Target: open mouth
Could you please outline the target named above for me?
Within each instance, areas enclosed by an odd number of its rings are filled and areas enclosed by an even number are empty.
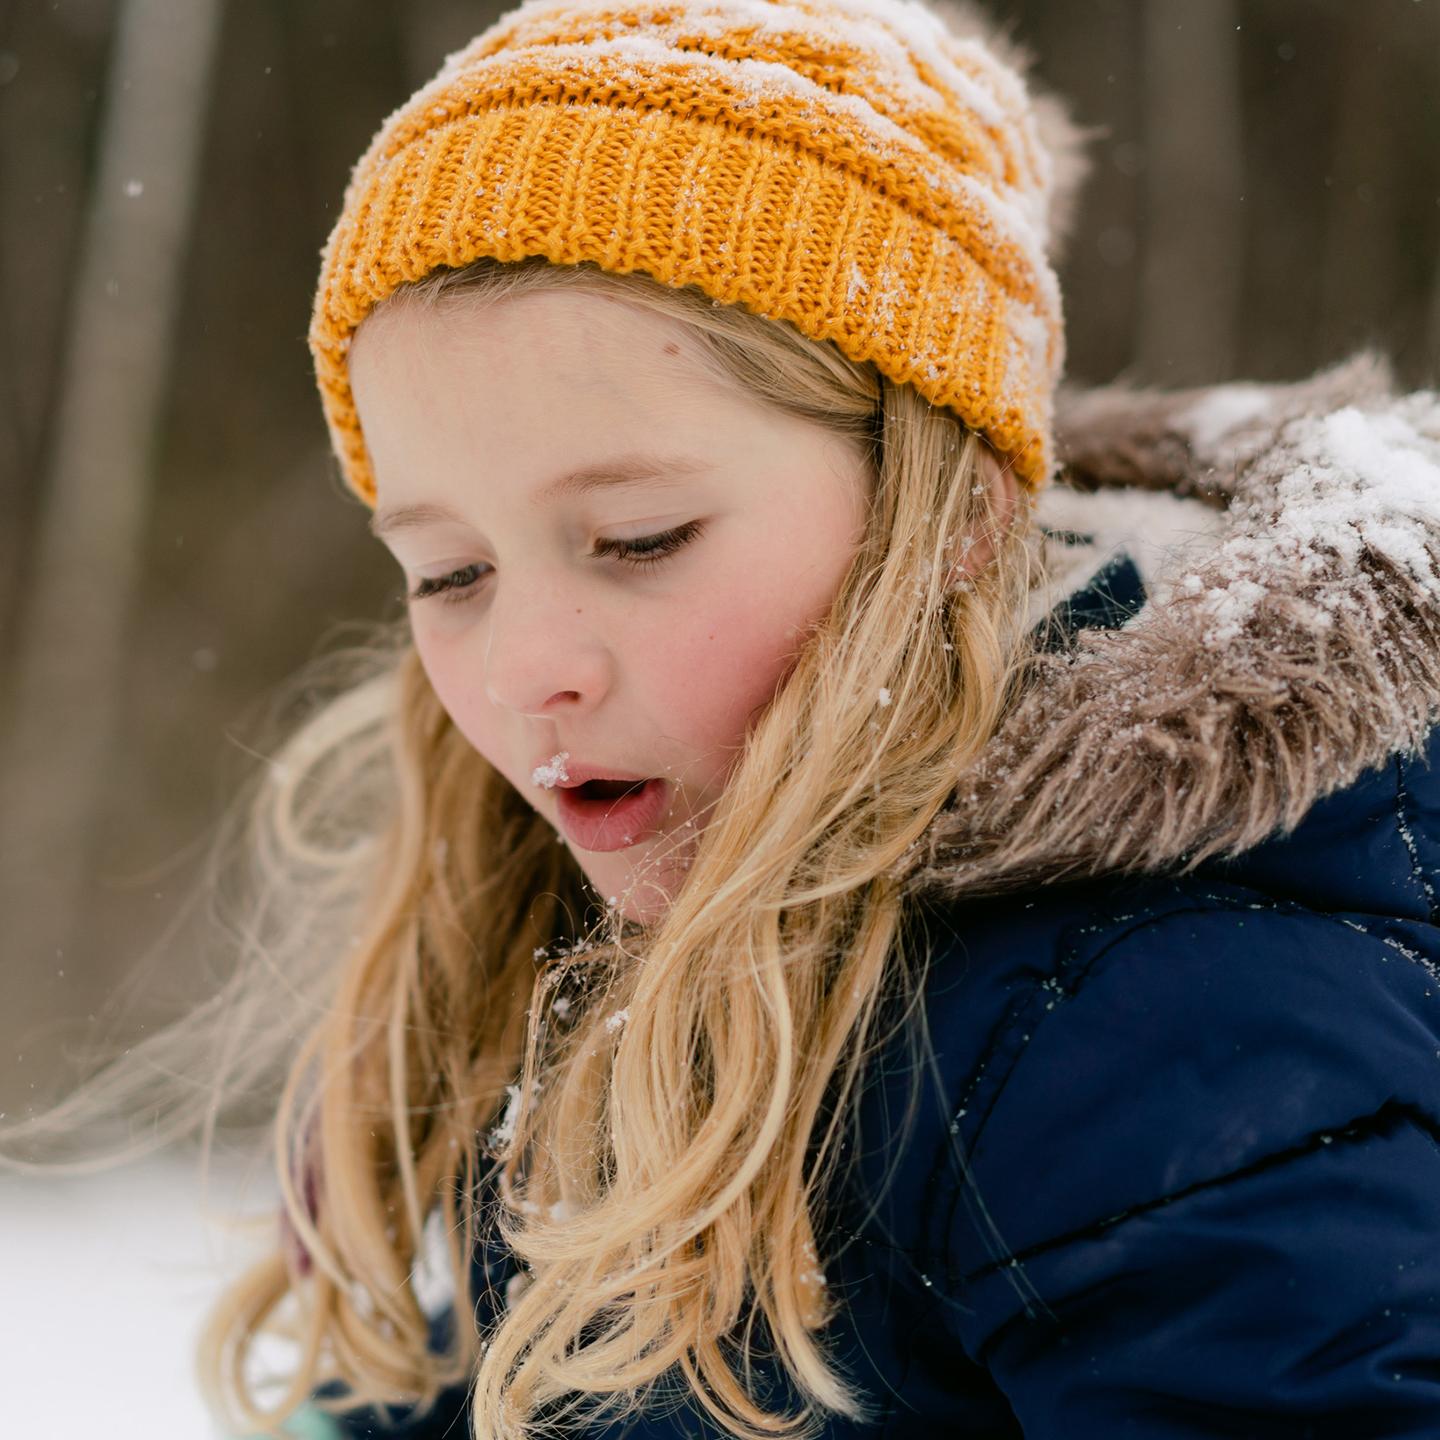
[[[639,781],[595,780],[557,790],[557,805],[559,822],[571,839],[587,850],[612,850],[622,848],[651,833],[668,805],[671,788],[664,780],[652,778]]]
[[[571,787],[571,793],[585,800],[613,800],[639,791],[650,781],[646,780],[626,781],[597,779],[585,782],[577,787]]]

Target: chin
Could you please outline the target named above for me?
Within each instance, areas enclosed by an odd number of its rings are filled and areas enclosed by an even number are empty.
[[[627,883],[630,887],[622,893],[613,888],[604,895],[617,894],[617,910],[625,921],[649,927],[659,923],[669,911],[674,899],[674,886],[659,883],[653,878],[637,878]]]

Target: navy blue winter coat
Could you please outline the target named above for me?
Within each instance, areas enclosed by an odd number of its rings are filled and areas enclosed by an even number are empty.
[[[1179,1440],[1183,1437],[1440,1438],[1440,730],[1440,396],[1391,396],[1382,363],[1365,356],[1301,385],[1162,393],[1110,389],[1067,396],[1060,439],[1070,468],[1042,510],[1065,582],[1046,666],[917,858],[909,889],[931,942],[923,996],[935,1061],[915,1072],[900,1041],[872,1065],[860,1115],[859,1160],[819,1240],[827,1285],[844,1299],[832,1353],[874,1404],[873,1424],[831,1419],[827,1436],[904,1440]],[[459,1392],[426,1419],[384,1429],[369,1412],[349,1420],[349,1434],[418,1437],[469,1434]],[[693,1409],[589,1433],[659,1440],[719,1433]],[[502,1305],[509,1261],[492,1247],[477,1260]],[[917,1078],[921,1103],[909,1129],[900,1120]]]

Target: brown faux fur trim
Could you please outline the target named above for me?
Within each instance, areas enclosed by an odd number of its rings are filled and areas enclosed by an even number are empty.
[[[1104,873],[1186,872],[1211,856],[1238,853],[1296,825],[1315,802],[1398,752],[1414,752],[1440,713],[1440,393],[1396,396],[1383,358],[1366,354],[1295,385],[1239,385],[1166,392],[1114,386],[1060,394],[1061,483],[1078,494],[1135,486],[1194,496],[1224,510],[1207,547],[1150,590],[1146,607],[1120,630],[1082,629],[1074,650],[1038,656],[991,744],[958,783],[953,803],[937,817],[904,873],[905,889],[973,895]]]

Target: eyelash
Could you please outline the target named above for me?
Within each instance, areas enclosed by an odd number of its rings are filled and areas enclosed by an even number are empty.
[[[628,540],[602,538],[597,540],[592,554],[597,557],[612,556],[638,569],[644,570],[653,567],[694,539],[702,529],[701,521],[693,521],[659,534]],[[443,603],[452,604],[462,603],[469,598],[477,581],[458,582],[456,577],[475,571],[478,567],[471,564],[442,577],[421,579],[408,598],[413,601],[440,596]]]

